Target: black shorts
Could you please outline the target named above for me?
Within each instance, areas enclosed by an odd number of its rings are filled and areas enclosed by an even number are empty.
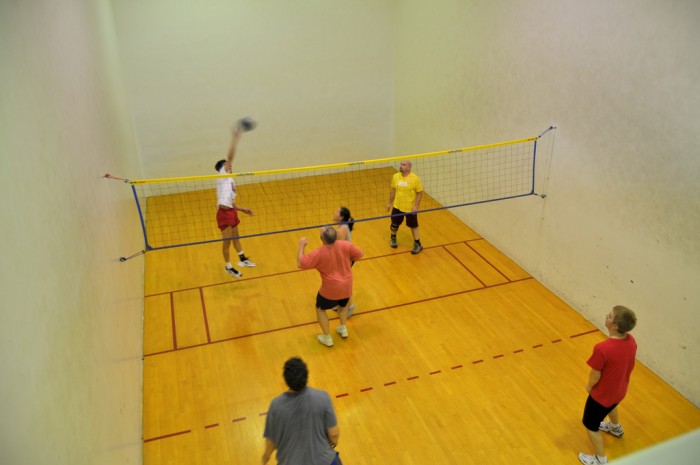
[[[589,431],[599,431],[600,422],[602,422],[606,417],[618,404],[615,404],[609,407],[606,407],[600,404],[589,395],[586,402],[583,415],[582,423]]]
[[[322,296],[318,292],[316,299],[316,308],[323,310],[328,310],[333,309],[337,306],[342,307],[346,307],[350,299],[350,297],[338,300],[334,300],[328,299]]]
[[[406,225],[410,228],[417,228],[418,224],[417,213],[406,213],[399,210],[395,208],[392,208],[391,219],[391,223],[393,227],[398,228],[402,223],[405,216],[406,220]]]

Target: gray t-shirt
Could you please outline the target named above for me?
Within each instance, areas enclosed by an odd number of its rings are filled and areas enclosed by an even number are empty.
[[[273,441],[277,449],[277,460],[279,465],[331,465],[336,455],[335,451],[331,448],[327,434],[327,429],[336,426],[337,421],[330,397],[327,392],[308,387],[297,393],[287,392],[273,399],[267,413],[264,437]]]

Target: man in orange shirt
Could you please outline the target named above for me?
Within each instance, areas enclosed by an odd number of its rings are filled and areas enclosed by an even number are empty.
[[[328,347],[334,346],[329,327],[329,321],[326,311],[334,309],[337,305],[340,325],[336,330],[343,338],[349,337],[346,325],[347,313],[347,306],[352,293],[352,280],[351,262],[359,260],[363,255],[363,251],[349,241],[337,241],[337,231],[331,226],[322,227],[320,236],[323,245],[309,253],[305,255],[305,248],[308,243],[307,237],[300,238],[297,259],[298,269],[315,269],[319,271],[322,281],[321,287],[317,293],[316,302],[317,317],[323,333],[317,336],[319,342]]]

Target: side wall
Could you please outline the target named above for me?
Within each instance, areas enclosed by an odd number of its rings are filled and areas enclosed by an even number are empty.
[[[554,122],[559,129],[540,140],[541,174],[538,190],[548,195],[464,208],[457,213],[467,222],[600,328],[609,307],[619,303],[635,309],[638,315],[639,358],[693,402],[700,406],[700,286],[700,183],[700,130],[699,54],[700,3],[686,0],[664,2],[627,0],[578,2],[547,0],[482,2],[447,0],[434,5],[412,0],[397,4],[397,33],[395,131],[395,153],[414,153],[504,141],[538,134]]]
[[[141,463],[143,260],[137,259],[121,264],[117,257],[138,251],[142,247],[128,186],[100,178],[103,173],[141,173],[117,60],[110,4],[104,1],[67,0],[63,1],[0,2],[0,152],[0,212],[3,224],[0,245],[0,282],[2,286],[0,337],[0,463],[17,465],[64,464],[77,465]]]

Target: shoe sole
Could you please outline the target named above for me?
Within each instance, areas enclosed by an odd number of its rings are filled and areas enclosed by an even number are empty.
[[[246,264],[242,262],[238,262],[238,266],[245,267],[256,267],[256,264]]]
[[[226,272],[232,277],[235,278],[241,278],[243,276],[242,273],[240,273],[237,275],[233,273],[232,273],[227,270]]]

